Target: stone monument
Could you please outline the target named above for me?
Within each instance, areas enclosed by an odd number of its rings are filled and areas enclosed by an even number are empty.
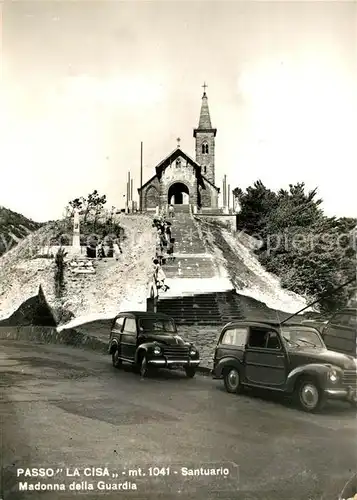
[[[79,213],[78,209],[75,209],[74,212],[73,233],[72,249],[75,254],[80,254],[81,252],[80,237],[80,224]]]

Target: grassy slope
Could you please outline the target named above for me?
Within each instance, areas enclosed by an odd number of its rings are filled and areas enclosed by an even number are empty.
[[[289,312],[295,312],[307,305],[304,298],[290,291],[283,289],[278,278],[264,270],[253,252],[254,240],[245,234],[233,234],[218,223],[201,220],[200,224],[203,235],[211,250],[215,254],[227,271],[238,292],[251,297],[264,303],[271,308]]]

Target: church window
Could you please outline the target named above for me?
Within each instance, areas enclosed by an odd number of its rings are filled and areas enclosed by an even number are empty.
[[[176,166],[178,169],[181,165],[181,160],[179,157],[176,161]]]
[[[205,165],[204,168],[204,173],[206,174],[207,167]]]
[[[205,141],[202,145],[202,154],[207,154],[209,153],[209,149],[207,141],[206,143]]]

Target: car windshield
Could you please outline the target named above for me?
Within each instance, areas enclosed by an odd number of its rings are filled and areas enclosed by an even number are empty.
[[[290,348],[305,346],[318,347],[325,347],[318,333],[315,329],[296,326],[292,327],[287,326],[282,328],[281,333],[287,347]]]
[[[176,333],[176,328],[174,322],[170,320],[160,319],[153,319],[143,318],[139,320],[139,325],[143,330],[145,332],[153,332]]]

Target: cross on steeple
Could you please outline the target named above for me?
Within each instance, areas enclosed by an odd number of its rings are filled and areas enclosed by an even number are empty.
[[[181,140],[179,136],[177,139],[176,138],[178,145],[177,143],[177,148],[180,148],[180,142]]]
[[[204,90],[204,96],[206,93],[206,89],[208,86],[204,81],[204,84],[202,86]]]

